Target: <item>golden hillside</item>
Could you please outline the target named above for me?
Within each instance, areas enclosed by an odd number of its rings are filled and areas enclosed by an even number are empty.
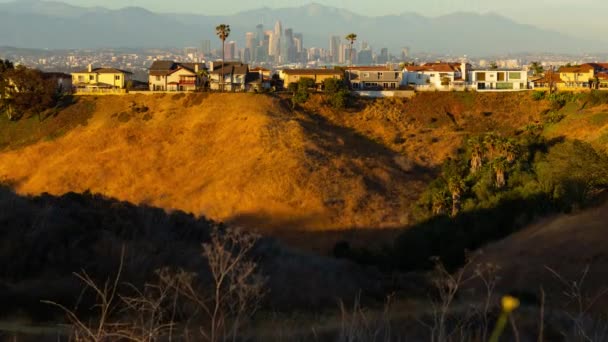
[[[74,128],[61,137],[0,154],[0,179],[11,184],[21,194],[82,192],[87,190],[135,203],[144,203],[168,209],[176,208],[220,220],[267,228],[291,227],[312,229],[356,227],[380,227],[401,225],[410,202],[415,199],[424,183],[409,170],[412,166],[408,161],[377,143],[347,128],[335,126],[320,117],[292,111],[277,99],[266,96],[246,94],[216,94],[209,96],[201,95],[145,95],[113,96],[80,99],[96,103],[94,113],[86,125]]]

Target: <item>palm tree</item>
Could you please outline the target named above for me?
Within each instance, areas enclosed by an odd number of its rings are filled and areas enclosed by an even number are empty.
[[[504,157],[499,157],[493,161],[492,166],[496,176],[496,187],[500,189],[504,187],[506,184],[506,178],[505,176],[506,170],[508,166],[508,162],[506,158]]]
[[[350,52],[349,50],[350,65],[352,66],[353,57],[352,55],[353,51],[353,47],[354,43],[357,39],[357,35],[354,33],[350,33],[345,37],[348,42],[349,40],[350,44]]]
[[[350,42],[350,48],[349,52],[350,66],[352,66],[353,58],[353,45],[357,38],[357,35],[354,33],[349,33],[345,38],[346,40]],[[351,72],[349,69],[348,74],[348,78],[349,88],[351,85]]]
[[[483,165],[484,151],[484,145],[483,140],[479,137],[469,139],[468,144],[470,149],[471,155],[471,168],[470,170],[473,175],[482,169]]]
[[[448,188],[452,196],[452,209],[451,216],[454,217],[458,215],[460,211],[461,205],[461,196],[465,189],[466,185],[464,181],[460,176],[454,176],[448,179]]]
[[[216,35],[221,39],[222,43],[222,53],[221,74],[221,84],[220,88],[222,92],[224,89],[224,69],[225,47],[225,40],[229,37],[231,29],[230,30],[230,25],[225,24],[221,24],[216,27]]]

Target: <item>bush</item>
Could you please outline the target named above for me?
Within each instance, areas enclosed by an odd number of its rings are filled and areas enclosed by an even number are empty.
[[[539,101],[545,99],[546,95],[546,91],[534,91],[532,94],[532,99],[535,101]]]
[[[328,101],[333,108],[340,109],[347,107],[350,96],[350,92],[347,88],[346,84],[342,80],[334,79],[326,79],[323,84],[325,93],[328,97]]]

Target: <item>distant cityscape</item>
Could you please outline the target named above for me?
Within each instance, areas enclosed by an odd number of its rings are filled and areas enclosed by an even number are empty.
[[[608,59],[607,55],[520,54],[477,57],[448,55],[415,51],[415,47],[404,46],[400,51],[390,51],[385,47],[374,47],[372,42],[357,40],[352,47],[343,35],[329,35],[327,47],[306,47],[305,34],[295,31],[292,27],[284,28],[282,21],[277,21],[272,29],[260,24],[245,34],[243,47],[237,43],[242,37],[229,37],[225,45],[224,55],[225,61],[241,62],[274,70],[289,68],[311,68],[356,65],[365,66],[407,63],[420,65],[430,62],[467,62],[476,67],[485,67],[493,63],[500,68],[520,68],[536,61],[546,68],[571,64],[576,65]],[[221,59],[222,53],[219,40],[203,39],[199,47],[192,46],[181,48],[149,49],[43,50],[0,47],[0,58],[9,59],[16,63],[46,71],[69,73],[83,68],[90,64],[130,70],[134,75],[134,79],[145,81],[148,77],[148,71],[153,62],[159,60],[173,60],[179,62],[207,62]]]

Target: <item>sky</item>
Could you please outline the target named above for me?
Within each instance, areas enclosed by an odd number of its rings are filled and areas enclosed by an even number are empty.
[[[130,6],[138,6],[157,12],[199,13],[209,15],[228,15],[252,9],[267,7],[273,8],[302,6],[314,2],[333,7],[345,8],[358,14],[370,16],[378,16],[396,14],[407,12],[415,12],[425,16],[437,16],[457,12],[474,12],[481,13],[494,12],[513,19],[518,22],[558,31],[575,36],[603,36],[603,32],[608,31],[608,23],[605,19],[605,14],[608,10],[608,0],[225,0],[221,1],[211,0],[56,0],[80,6],[100,6],[110,8],[120,8]],[[0,0],[0,2],[8,2],[13,0]],[[31,1],[33,0],[15,0],[17,1]]]
[[[602,0],[445,0],[314,0],[314,2],[334,7],[347,8],[356,13],[376,16],[406,12],[417,12],[424,15],[433,16],[460,11],[485,12],[501,12],[518,14],[529,12],[527,16],[542,16],[542,11],[559,12],[566,14],[573,8],[584,9],[594,11],[600,7],[608,10],[608,1]],[[111,8],[118,8],[130,6],[139,6],[158,12],[187,12],[202,13],[212,15],[222,15],[233,14],[241,11],[263,7],[288,7],[301,6],[311,2],[311,0],[228,0],[221,1],[207,0],[174,0],[170,1],[162,0],[63,0],[63,2],[81,6],[101,6]],[[7,2],[15,0],[0,0],[0,2]],[[16,0],[20,1],[32,1],[30,0]]]

